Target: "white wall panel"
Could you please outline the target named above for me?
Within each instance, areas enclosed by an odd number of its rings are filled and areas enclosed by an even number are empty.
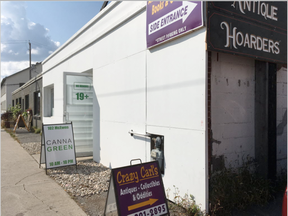
[[[206,102],[205,93],[206,84],[205,59],[205,28],[204,28],[173,41],[167,43],[148,51],[147,60],[147,116],[147,124],[156,126],[182,128],[188,129],[201,130],[205,130],[205,106]]]
[[[147,155],[146,154],[146,148],[148,144],[145,141],[145,139],[139,139],[131,136],[128,133],[131,127],[134,127],[134,124],[116,122],[114,121],[110,122],[104,121],[100,121],[100,144],[101,142],[100,151],[100,160],[102,164],[111,168],[115,168],[123,166],[127,166],[130,165],[130,160],[140,158],[142,162],[146,162]],[[141,129],[138,125],[137,129]],[[141,128],[144,130],[144,127]]]
[[[232,166],[239,167],[249,157],[254,157],[255,151],[254,142],[254,120],[255,80],[254,73],[255,69],[254,64],[254,59],[220,53],[212,52],[211,94],[211,111],[213,139],[217,140],[212,145],[212,155],[216,158],[222,156],[225,158],[225,167]]]
[[[131,129],[144,133],[145,131],[145,71],[146,53],[142,52],[101,68],[95,70],[93,78],[96,97],[94,108],[99,107],[99,114],[94,117],[95,123],[99,122],[100,126],[100,139],[99,139],[101,146],[101,163],[106,165],[110,159],[113,159],[113,167],[124,165],[121,161],[124,160],[128,166],[129,159],[141,156],[142,161],[146,161],[145,157],[145,150],[143,151],[146,143],[141,140],[136,140],[128,133]],[[116,142],[120,142],[123,149],[119,151],[114,148]],[[141,147],[137,150],[137,149],[132,150],[136,145]],[[116,127],[121,128],[121,134],[118,129],[112,130]],[[112,138],[107,139],[107,136],[112,136]],[[98,160],[95,156],[93,160]],[[97,143],[95,147],[99,146]]]
[[[156,134],[164,135],[164,146],[165,168],[165,174],[161,177],[163,177],[164,186],[166,190],[170,190],[169,197],[172,201],[175,195],[174,186],[179,189],[179,195],[183,197],[186,194],[195,196],[197,204],[203,209],[205,209],[207,202],[207,174],[206,159],[207,161],[206,152],[207,147],[206,144],[206,138],[205,131],[185,130],[179,128],[175,128],[152,126],[147,126],[147,131]]]
[[[173,198],[174,184],[180,191],[180,196],[184,196],[185,193],[195,195],[197,204],[201,204],[201,208],[206,209],[207,193],[207,166],[206,126],[206,72],[205,27],[197,31],[149,50],[147,57],[147,132],[154,134],[159,134],[164,136],[165,174],[163,178],[166,189],[171,189],[169,198]]]
[[[106,48],[114,45],[121,46],[122,57],[127,57],[127,53],[131,53],[131,49],[139,51],[139,46],[142,47],[146,42],[138,37],[145,37],[145,29],[139,23],[133,26],[129,26],[129,28],[123,28],[123,23],[130,22],[130,17],[139,11],[145,16],[145,10],[146,2],[133,2],[133,4],[126,2],[111,2],[107,7],[84,26],[61,47],[46,59],[43,62],[43,66],[45,66],[45,70],[49,70],[49,69],[70,57],[71,55],[79,52],[92,44],[97,43],[104,45],[96,48],[103,48],[97,51],[99,55],[102,51],[101,61],[97,62],[102,66],[118,58],[116,49],[116,47],[114,48],[116,52],[111,52],[111,49]],[[126,43],[120,43],[123,39],[128,40]],[[97,56],[96,52],[93,56],[97,60]],[[107,36],[111,36],[109,41]],[[124,34],[118,34],[119,32],[123,33],[124,30]],[[129,41],[128,36],[132,38]],[[143,35],[139,34],[144,31]],[[109,58],[105,58],[105,56],[109,56]]]
[[[63,104],[64,100],[63,85],[63,75],[64,65],[60,65],[63,67],[58,67],[49,72],[44,74],[42,80],[43,84],[43,88],[47,87],[48,86],[54,85],[54,116],[50,117],[44,117],[43,115],[43,124],[56,123],[63,123]],[[43,97],[42,102],[44,104],[43,109],[46,103],[47,105],[48,100],[47,98]],[[43,68],[44,70],[44,65]]]

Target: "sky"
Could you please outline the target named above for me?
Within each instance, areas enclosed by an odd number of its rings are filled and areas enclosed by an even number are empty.
[[[1,81],[5,77],[29,67],[29,40],[31,44],[31,60],[32,64],[43,61],[52,53],[62,45],[96,15],[98,14],[104,1],[1,1]]]

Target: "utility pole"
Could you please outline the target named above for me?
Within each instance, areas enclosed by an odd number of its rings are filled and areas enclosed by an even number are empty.
[[[30,66],[29,73],[29,81],[31,78],[31,44],[29,39],[29,68]]]

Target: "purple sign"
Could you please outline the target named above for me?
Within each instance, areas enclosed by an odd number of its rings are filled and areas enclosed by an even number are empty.
[[[112,176],[114,185],[118,214],[120,216],[154,216],[167,215],[169,212],[167,204],[160,171],[159,166],[157,160],[152,162],[139,164],[127,167],[118,168],[112,170]]]
[[[146,30],[147,48],[154,46],[176,37],[188,32],[196,29],[203,26],[202,3],[201,1],[147,1],[147,17]]]

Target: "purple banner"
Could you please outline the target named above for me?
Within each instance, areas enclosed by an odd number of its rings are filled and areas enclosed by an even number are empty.
[[[161,176],[161,173],[157,161],[152,162],[114,169],[112,171],[118,210],[119,216],[135,216],[139,215],[154,216],[166,215],[169,212],[167,204]]]
[[[201,1],[147,1],[147,13],[146,17],[147,19],[146,26],[146,30],[147,48],[154,46],[176,37],[188,32],[196,29],[203,26],[202,3]]]

